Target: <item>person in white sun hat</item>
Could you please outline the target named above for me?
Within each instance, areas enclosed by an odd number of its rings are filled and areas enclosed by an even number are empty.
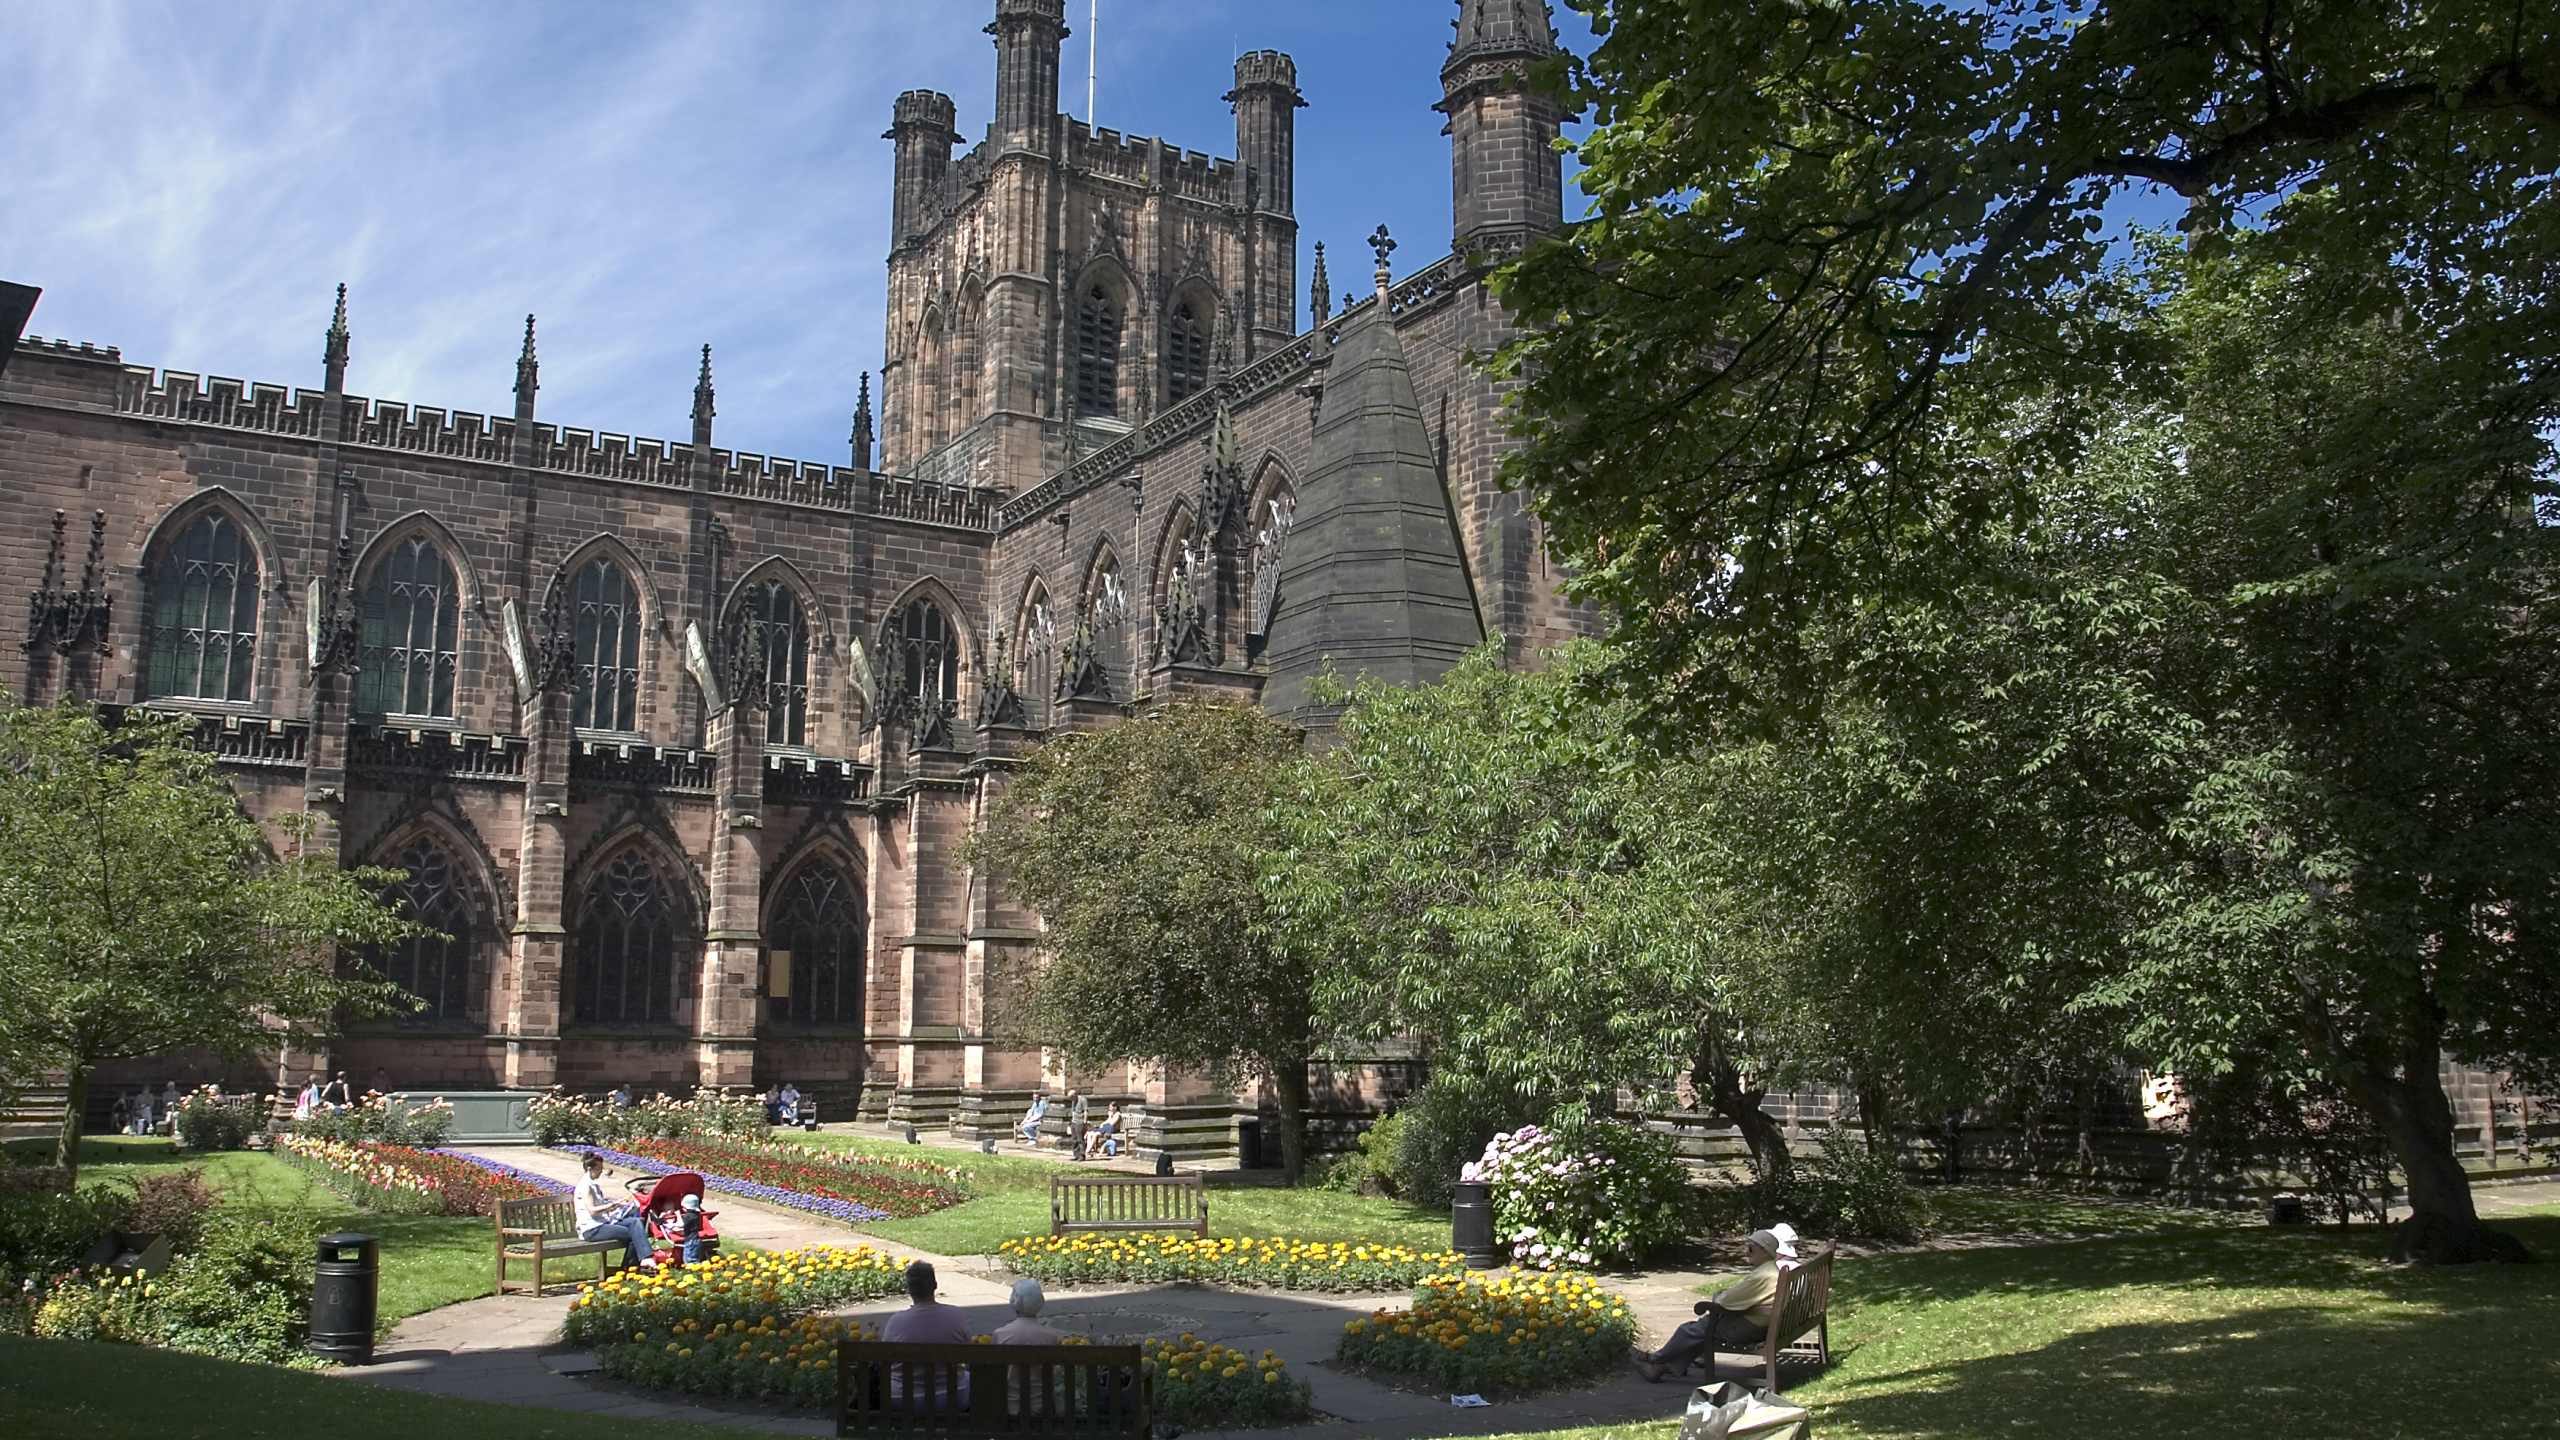
[[[1649,1353],[1636,1348],[1629,1359],[1648,1382],[1659,1382],[1668,1374],[1685,1375],[1689,1364],[1703,1355],[1712,1375],[1714,1353],[1749,1353],[1760,1347],[1766,1338],[1776,1294],[1780,1261],[1797,1259],[1799,1235],[1791,1225],[1781,1222],[1751,1233],[1746,1242],[1746,1258],[1754,1268],[1744,1278],[1695,1308],[1693,1320],[1682,1323],[1659,1349]]]

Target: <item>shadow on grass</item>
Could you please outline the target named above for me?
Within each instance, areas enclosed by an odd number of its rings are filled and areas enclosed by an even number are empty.
[[[1949,1301],[1984,1295],[2052,1295],[2109,1290],[2131,1285],[2225,1289],[2377,1287],[2416,1294],[2508,1283],[2493,1277],[2545,1274],[2560,1282],[2560,1273],[2537,1267],[2401,1267],[2387,1263],[2388,1237],[2380,1228],[2262,1227],[1960,1251],[1920,1252],[1871,1257],[1843,1264],[1835,1274],[1835,1305],[1907,1304]],[[2560,1223],[2541,1217],[2502,1218],[2498,1223],[2546,1258],[2560,1253]]]

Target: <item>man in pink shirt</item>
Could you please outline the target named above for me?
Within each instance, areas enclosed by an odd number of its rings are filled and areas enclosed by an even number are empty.
[[[974,1339],[963,1310],[937,1301],[938,1276],[929,1261],[912,1261],[904,1273],[911,1307],[890,1318],[882,1328],[880,1340],[890,1343],[969,1345]],[[965,1367],[936,1365],[917,1377],[917,1390],[931,1394],[930,1408],[938,1413],[969,1408],[969,1377]],[[909,1364],[893,1365],[888,1381],[891,1409],[905,1409]]]

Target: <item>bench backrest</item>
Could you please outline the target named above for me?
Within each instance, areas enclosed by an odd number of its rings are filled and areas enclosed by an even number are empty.
[[[496,1224],[499,1230],[541,1228],[546,1239],[576,1240],[574,1205],[567,1199],[538,1198],[499,1200],[496,1212]]]
[[[1780,1262],[1768,1333],[1774,1343],[1782,1348],[1820,1325],[1826,1313],[1832,1254],[1831,1247],[1824,1244],[1795,1262]]]
[[[908,1344],[846,1340],[838,1344],[838,1435],[878,1433],[959,1435],[1071,1434],[1143,1438],[1149,1431],[1150,1389],[1138,1346],[1048,1346]],[[965,1372],[967,1409],[953,1402]]]
[[[1052,1182],[1052,1234],[1084,1224],[1124,1228],[1144,1223],[1161,1223],[1180,1228],[1199,1228],[1205,1215],[1205,1194],[1202,1175],[1194,1173],[1172,1176],[1054,1176]]]

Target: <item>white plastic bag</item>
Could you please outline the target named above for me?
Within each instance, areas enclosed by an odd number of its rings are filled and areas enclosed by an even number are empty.
[[[1678,1440],[1810,1440],[1809,1412],[1773,1397],[1763,1398],[1743,1385],[1728,1382],[1694,1388],[1685,1412]]]

